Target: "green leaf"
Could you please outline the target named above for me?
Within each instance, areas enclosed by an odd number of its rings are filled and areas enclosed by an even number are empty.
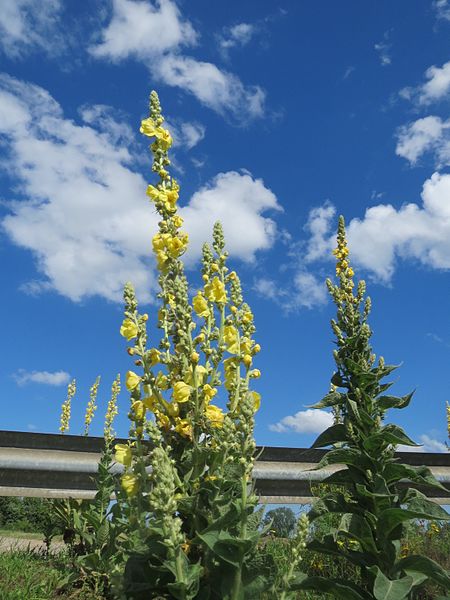
[[[378,530],[381,535],[388,537],[389,533],[398,525],[406,521],[414,519],[450,520],[450,514],[437,504],[429,500],[422,494],[416,490],[409,490],[407,500],[407,508],[389,508],[380,513],[378,524]]]
[[[402,409],[408,406],[415,392],[415,391],[402,397],[390,396],[381,396],[376,399],[377,404],[381,409],[386,410],[392,408]]]
[[[345,426],[342,424],[336,424],[331,426],[321,433],[316,440],[312,445],[311,448],[318,448],[326,446],[333,444],[337,442],[341,442],[348,441],[348,435]]]
[[[324,408],[334,406],[342,403],[345,395],[337,391],[333,391],[324,396],[324,398],[317,403],[312,405],[307,406],[307,408]]]
[[[370,452],[376,451],[384,445],[393,444],[393,445],[402,444],[412,446],[421,446],[417,444],[406,435],[402,428],[392,424],[389,424],[382,428],[379,432],[368,437],[364,440],[363,445],[366,450]]]
[[[402,559],[396,563],[395,567],[399,572],[404,571],[406,572],[413,571],[423,574],[434,581],[445,589],[450,590],[450,575],[438,563],[427,557],[419,555],[411,555]]]
[[[408,481],[436,488],[447,491],[447,488],[440,483],[434,476],[428,467],[424,466],[415,467],[399,463],[388,463],[384,470],[383,475],[387,482],[388,483],[404,481]]]
[[[348,513],[343,515],[339,526],[339,530],[348,534],[346,537],[357,540],[362,546],[363,550],[367,550],[377,555],[377,547],[374,539],[372,530],[367,520],[362,516]]]
[[[310,470],[318,470],[332,464],[342,464],[351,465],[359,470],[363,473],[371,469],[371,464],[362,454],[362,453],[354,449],[348,448],[341,448],[328,451],[320,461],[317,466]]]
[[[374,584],[374,595],[377,600],[403,600],[407,597],[413,586],[414,582],[413,577],[408,576],[395,580],[391,580],[386,577],[376,565],[370,569],[376,576]]]
[[[317,577],[301,577],[293,581],[290,586],[290,591],[303,590],[312,590],[330,594],[335,598],[342,600],[370,600],[370,596],[360,587],[347,581],[325,578],[315,576]]]

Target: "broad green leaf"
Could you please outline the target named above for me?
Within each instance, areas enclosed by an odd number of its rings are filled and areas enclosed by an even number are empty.
[[[300,581],[294,579],[290,587],[291,591],[302,590],[312,590],[330,594],[335,598],[342,600],[370,600],[370,596],[361,588],[355,584],[342,580],[328,579],[321,577],[308,577],[304,578],[301,578]]]
[[[348,435],[345,426],[342,424],[337,424],[331,426],[321,433],[316,440],[312,445],[311,448],[318,448],[326,446],[333,444],[337,442],[343,442],[348,441]]]
[[[390,396],[381,396],[376,399],[377,404],[381,409],[386,410],[392,408],[402,409],[408,406],[415,392],[414,391],[402,397]]]
[[[404,480],[420,484],[445,490],[447,489],[436,479],[428,467],[424,466],[416,467],[407,465],[400,463],[389,463],[385,468],[383,474],[384,477],[388,483]]]
[[[395,566],[398,572],[405,571],[405,572],[414,571],[425,575],[446,589],[450,591],[450,574],[441,567],[438,563],[427,557],[419,555],[410,555],[397,562]]]
[[[408,501],[407,508],[390,508],[383,511],[380,515],[378,523],[378,530],[380,534],[388,537],[389,533],[398,525],[406,521],[414,519],[450,520],[450,514],[437,504],[429,500],[422,494],[416,490],[409,491],[418,493]]]
[[[376,573],[376,576],[374,584],[374,595],[377,600],[403,600],[407,598],[413,586],[414,580],[412,577],[408,576],[395,580],[389,580],[377,566],[371,568],[372,572]]]
[[[341,448],[328,451],[320,461],[317,466],[310,470],[318,470],[332,464],[342,464],[351,465],[358,469],[364,473],[371,468],[370,462],[366,459],[362,453],[354,449],[348,448]]]
[[[363,443],[365,449],[370,452],[377,450],[384,445],[393,444],[393,445],[402,444],[412,446],[418,446],[421,444],[417,444],[407,436],[401,428],[393,424],[389,424],[384,427],[377,433],[366,438]]]
[[[367,550],[376,554],[377,552],[377,547],[373,536],[373,532],[367,520],[363,516],[347,513],[342,516],[339,528],[342,532],[347,532],[349,538],[357,540],[361,545],[364,550]]]
[[[324,398],[317,403],[306,407],[310,408],[324,408],[337,405],[343,402],[345,395],[339,392],[335,391],[331,392],[324,396]]]

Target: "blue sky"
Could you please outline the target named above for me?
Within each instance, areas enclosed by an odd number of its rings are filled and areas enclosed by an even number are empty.
[[[412,406],[393,417],[429,451],[445,451],[445,402],[450,396],[450,285],[450,1],[411,2],[407,0],[361,0],[309,2],[299,0],[230,2],[155,0],[2,0],[0,15],[0,196],[2,287],[1,429],[56,432],[68,379],[78,380],[70,432],[80,433],[90,385],[101,374],[100,407],[91,432],[100,433],[109,390],[116,373],[124,374],[132,365],[118,331],[122,318],[121,290],[126,279],[133,280],[152,320],[156,322],[155,273],[149,245],[157,222],[144,193],[151,174],[147,143],[139,134],[140,119],[146,116],[149,90],[157,88],[175,141],[174,163],[182,188],[181,207],[192,242],[186,261],[194,288],[198,283],[198,251],[218,218],[223,222],[232,262],[242,277],[247,299],[254,309],[261,351],[258,366],[264,374],[258,383],[263,399],[255,433],[259,444],[307,446],[330,421],[329,415],[306,409],[326,393],[333,369],[330,319],[334,313],[323,282],[334,271],[330,253],[338,214],[343,213],[349,226],[350,247],[357,274],[366,279],[373,304],[374,351],[402,368],[394,374],[399,395],[417,389]],[[127,394],[121,393],[117,432],[127,434]]]

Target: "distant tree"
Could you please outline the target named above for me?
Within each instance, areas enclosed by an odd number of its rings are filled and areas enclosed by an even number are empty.
[[[263,526],[270,526],[270,527],[277,537],[290,537],[294,534],[297,519],[292,509],[288,507],[278,507],[267,512],[263,520]]]

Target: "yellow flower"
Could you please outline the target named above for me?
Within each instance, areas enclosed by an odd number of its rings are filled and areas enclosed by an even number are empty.
[[[159,411],[155,411],[155,415],[157,420],[158,425],[162,428],[168,430],[170,426],[170,421],[168,416],[164,414]]]
[[[148,353],[150,361],[150,366],[154,366],[159,362],[160,358],[160,352],[159,350],[155,348],[151,348]]]
[[[140,383],[141,379],[137,374],[132,371],[128,371],[126,374],[126,386],[129,391],[133,391]]]
[[[186,383],[190,385],[190,386],[194,386],[194,368],[195,370],[195,375],[196,387],[203,385],[205,378],[207,374],[207,370],[204,366],[200,365],[191,366],[191,367],[187,374],[185,378],[186,379]]]
[[[243,336],[240,340],[240,349],[241,353],[246,354],[251,354],[252,350],[252,341],[248,338]]]
[[[217,393],[217,389],[212,387],[208,384],[203,385],[203,390],[205,401],[208,404]]]
[[[177,418],[176,420],[175,431],[184,437],[186,437],[192,439],[192,426],[188,420],[186,419],[181,419]]]
[[[210,315],[210,311],[206,300],[200,290],[193,300],[193,306],[194,310],[198,316],[206,318]]]
[[[139,400],[140,401],[135,401],[131,406],[135,420],[143,420],[145,416],[146,408],[143,402]]]
[[[180,228],[183,225],[184,221],[182,217],[178,215],[177,215],[173,217],[173,222],[176,228]]]
[[[145,135],[149,137],[155,137],[156,133],[157,127],[155,123],[151,118],[147,118],[141,122],[140,132]]]
[[[179,197],[179,189],[177,188],[173,188],[171,189],[167,189],[166,192],[167,201],[172,208],[174,207]]]
[[[174,400],[180,403],[188,402],[190,394],[192,390],[191,386],[183,381],[178,381],[180,382],[175,383],[173,390],[173,396]]]
[[[176,237],[172,237],[167,243],[167,248],[169,255],[173,258],[178,258],[185,251],[187,246],[188,240],[187,234],[184,234],[184,236]]]
[[[205,409],[206,418],[211,421],[211,426],[218,428],[222,427],[224,418],[223,410],[214,405],[208,404]]]
[[[352,277],[354,276],[354,272],[352,268],[350,267],[347,271],[347,275],[348,277]]]
[[[167,411],[168,415],[172,417],[178,417],[179,413],[179,405],[177,402],[173,402],[168,404]]]
[[[254,408],[255,412],[259,410],[261,402],[261,396],[258,392],[254,391],[252,391],[250,392],[254,402]]]
[[[122,464],[127,467],[131,467],[132,457],[132,451],[130,446],[126,444],[115,444],[115,461]]]
[[[121,486],[128,496],[132,496],[136,494],[138,490],[138,479],[135,475],[131,474],[124,474],[121,479]]]
[[[227,295],[224,284],[218,277],[214,277],[211,282],[205,285],[205,293],[208,299],[212,302],[221,303],[225,304],[227,301]]]
[[[248,368],[251,366],[252,362],[252,356],[248,354],[245,354],[243,357],[242,361],[247,368]]]
[[[137,336],[138,332],[138,326],[131,319],[125,318],[120,328],[120,334],[124,337],[129,341]]]
[[[242,322],[245,324],[251,323],[253,320],[253,315],[251,311],[245,311],[242,317]]]
[[[158,401],[157,397],[153,395],[149,395],[151,396],[144,397],[142,401],[146,408],[151,411],[154,412]]]
[[[161,127],[159,127],[155,130],[155,134],[159,141],[161,146],[164,150],[168,150],[172,144],[173,141],[169,131]]]
[[[239,351],[239,338],[237,329],[232,325],[226,325],[224,328],[224,341],[228,352],[235,354]]]

